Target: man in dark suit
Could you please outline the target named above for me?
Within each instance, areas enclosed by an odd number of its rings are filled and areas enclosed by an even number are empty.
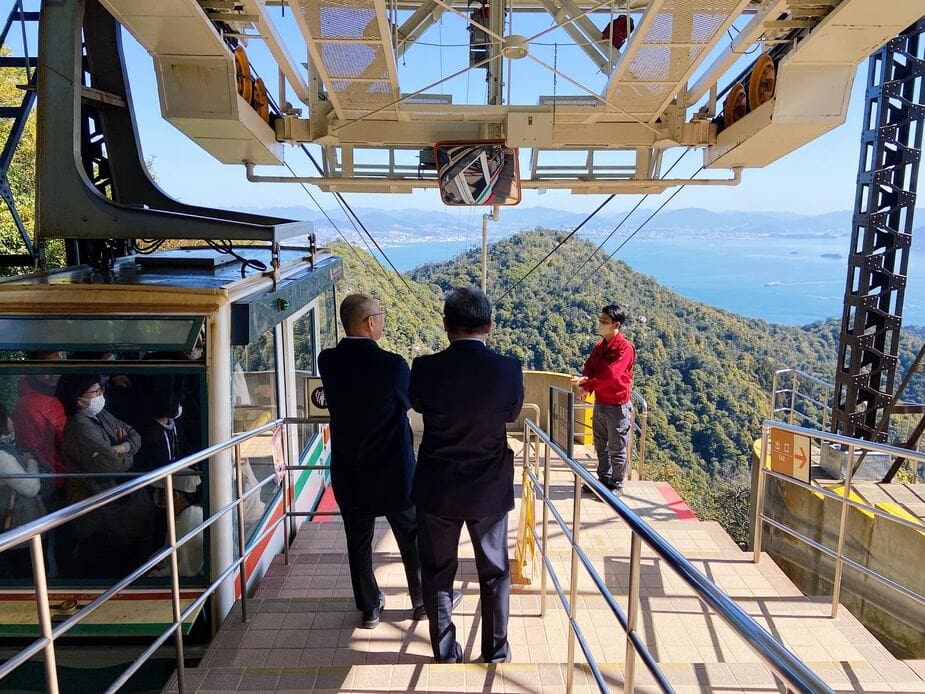
[[[365,294],[351,294],[344,298],[339,309],[346,336],[334,348],[321,351],[318,362],[331,418],[331,477],[334,494],[343,517],[355,604],[362,613],[362,627],[372,629],[378,625],[385,604],[372,568],[372,542],[376,516],[386,516],[395,536],[404,566],[415,619],[423,619],[426,615],[423,605],[415,509],[410,495],[414,464],[411,431],[408,419],[410,370],[402,356],[381,349],[376,343],[383,335],[385,313],[374,298]]]
[[[472,287],[453,290],[444,301],[444,324],[451,346],[439,353],[414,359],[411,376],[411,406],[423,415],[424,428],[412,494],[417,508],[424,598],[434,656],[438,662],[463,662],[451,614],[451,593],[458,562],[458,546],[462,525],[466,525],[474,550],[480,586],[482,630],[481,655],[484,662],[507,662],[510,658],[507,634],[510,581],[507,528],[507,514],[514,506],[513,481],[514,472],[513,453],[507,445],[506,424],[518,418],[523,402],[523,376],[519,360],[502,356],[487,348],[485,341],[491,329],[491,305],[484,293]]]

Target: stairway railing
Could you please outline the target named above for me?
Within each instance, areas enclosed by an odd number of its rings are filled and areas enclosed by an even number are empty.
[[[833,403],[834,385],[797,368],[784,368],[774,371],[770,395],[771,405],[770,419],[785,421],[791,424],[810,425],[820,430],[827,430],[829,417]]]
[[[571,692],[574,679],[575,643],[580,647],[600,691],[609,692],[606,681],[576,619],[578,607],[577,583],[579,566],[584,568],[626,635],[626,656],[624,666],[624,691],[634,691],[636,656],[641,660],[664,692],[675,691],[638,631],[641,548],[643,541],[690,587],[702,602],[717,613],[752,649],[771,671],[791,689],[798,692],[830,692],[830,688],[795,655],[769,633],[669,543],[571,457],[532,419],[525,422],[525,443],[523,449],[523,469],[535,494],[543,503],[541,529],[539,536],[534,524],[526,524],[541,556],[541,615],[546,613],[547,584],[550,579],[568,617],[567,691]],[[614,519],[624,521],[631,531],[628,609],[624,612],[580,545],[581,523],[581,485],[585,485],[613,511]],[[558,457],[573,478],[573,514],[570,527],[550,499],[550,464],[552,456]],[[549,526],[551,514],[571,546],[571,570],[567,595],[548,555]],[[542,445],[542,480],[538,477]],[[536,457],[531,462],[530,448],[536,449]]]
[[[264,487],[278,478],[272,474],[245,491],[242,485],[243,479],[241,445],[256,437],[270,434],[284,427],[316,422],[314,419],[280,418],[150,472],[20,526],[0,535],[0,553],[27,543],[31,549],[34,588],[41,637],[11,656],[0,665],[0,682],[29,659],[43,653],[47,692],[57,694],[59,689],[54,643],[100,607],[165,560],[169,562],[173,610],[171,623],[116,679],[106,691],[117,692],[173,635],[175,642],[178,690],[185,692],[183,636],[182,623],[194,616],[219,587],[229,580],[239,580],[242,622],[247,620],[247,558],[282,526],[287,564],[291,518],[298,516],[339,515],[339,512],[302,512],[289,508],[291,481],[289,471],[327,469],[327,465],[286,465],[281,480],[284,513],[269,522],[259,534],[247,541],[244,532],[244,504],[254,495],[259,495]],[[53,624],[49,600],[42,536],[76,519],[98,510],[159,480],[164,480],[168,536],[167,546],[62,622]],[[173,498],[173,475],[190,473],[193,466],[229,449],[233,451],[237,484],[236,497],[229,503],[215,510],[200,524],[181,537],[177,538]],[[236,513],[237,537],[237,557],[221,570],[198,597],[182,609],[177,552],[179,548],[230,513]]]
[[[910,462],[917,480],[917,468],[925,462],[925,453],[889,445],[876,443],[774,421],[765,421],[762,426],[761,449],[758,468],[753,545],[755,563],[760,559],[764,526],[772,527],[806,544],[835,561],[831,613],[833,618],[837,616],[841,591],[843,568],[847,566],[880,583],[925,607],[925,597],[876,571],[846,556],[845,551],[849,507],[855,507],[878,518],[925,533],[925,525],[887,512],[873,505],[852,498],[852,488],[855,463],[862,452],[868,455],[880,453]],[[828,547],[780,521],[765,514],[765,493],[768,477],[806,490],[840,503],[839,525],[835,549]],[[793,444],[788,451],[777,451],[773,441],[793,441],[795,437],[804,437],[812,447],[814,440],[819,447],[840,447],[838,453],[847,452],[844,462],[845,475],[842,493],[838,494],[787,473],[788,466],[792,470],[795,452]],[[808,468],[813,453],[807,450],[805,464]],[[787,437],[774,436],[775,431]],[[804,474],[809,481],[809,469]]]

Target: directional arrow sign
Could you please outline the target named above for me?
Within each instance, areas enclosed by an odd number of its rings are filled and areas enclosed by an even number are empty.
[[[770,435],[770,453],[772,470],[795,478],[809,484],[810,474],[811,450],[809,437],[798,435],[772,428]]]

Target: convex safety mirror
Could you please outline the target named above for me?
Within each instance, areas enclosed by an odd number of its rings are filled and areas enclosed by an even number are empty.
[[[503,141],[442,142],[435,144],[434,151],[441,197],[444,204],[454,206],[509,206],[519,204],[521,197],[521,188],[519,174],[518,152],[516,148],[507,147]]]

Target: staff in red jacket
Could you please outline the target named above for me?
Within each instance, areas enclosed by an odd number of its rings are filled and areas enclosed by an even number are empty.
[[[631,394],[635,351],[633,345],[619,332],[626,316],[624,310],[618,304],[608,304],[602,308],[598,323],[598,333],[602,339],[595,346],[584,366],[581,377],[577,381],[581,397],[585,397],[592,392],[596,395],[593,416],[593,436],[598,462],[597,474],[600,481],[616,495],[622,494],[626,466],[627,450],[632,424],[632,411]]]

